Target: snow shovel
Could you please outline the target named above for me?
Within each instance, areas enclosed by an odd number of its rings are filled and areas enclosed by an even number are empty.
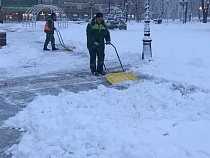
[[[105,75],[105,76],[109,83],[110,82],[112,84],[118,83],[119,82],[123,82],[129,80],[137,81],[139,79],[131,72],[125,72],[125,71],[122,65],[119,55],[118,55],[116,47],[112,44],[109,45],[112,45],[115,50],[116,53],[120,63],[122,70],[122,72],[110,73]]]
[[[60,43],[62,47],[63,47],[67,50],[69,51],[73,51],[73,48],[68,47],[64,44],[60,31],[59,32],[56,28],[55,30],[56,32]]]

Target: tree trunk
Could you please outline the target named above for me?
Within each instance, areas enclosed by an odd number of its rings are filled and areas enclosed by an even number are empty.
[[[203,14],[203,23],[207,23],[207,20],[208,14],[204,9]]]
[[[207,19],[208,15],[209,4],[208,3],[206,7],[205,8],[204,1],[205,0],[202,0],[202,7],[203,19],[203,23],[207,23]]]

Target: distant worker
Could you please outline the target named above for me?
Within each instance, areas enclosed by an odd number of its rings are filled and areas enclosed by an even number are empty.
[[[106,40],[106,44],[111,44],[110,35],[110,33],[103,19],[103,14],[100,12],[99,11],[89,24],[88,22],[88,24],[86,28],[87,42],[87,47],[89,51],[90,57],[90,69],[93,75],[98,76],[99,74],[103,75],[107,74],[106,73],[103,69],[105,54],[104,49],[105,51],[105,41],[103,40]],[[97,67],[96,64],[96,55],[97,57]]]
[[[45,41],[43,50],[47,50],[45,51],[51,50],[47,48],[47,47],[49,43],[50,42],[51,42],[52,48],[52,50],[57,50],[59,49],[55,47],[55,43],[54,32],[55,28],[54,25],[54,21],[56,21],[56,14],[54,13],[52,13],[51,16],[46,19],[46,23],[44,29],[45,34],[46,32],[46,39]]]

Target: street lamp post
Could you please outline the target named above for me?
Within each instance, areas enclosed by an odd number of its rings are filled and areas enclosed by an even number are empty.
[[[199,5],[198,10],[199,22],[201,22],[202,11],[202,7],[200,6]]]
[[[142,40],[143,42],[143,48],[142,55],[142,59],[148,59],[146,60],[150,61],[152,60],[152,56],[151,43],[152,40],[150,36],[150,26],[149,22],[150,24],[149,12],[149,8],[150,0],[146,0],[145,10],[145,14],[144,29],[144,36]]]
[[[88,2],[91,8],[91,20],[93,17],[92,13],[93,15],[92,11],[93,12],[92,10],[94,5],[94,0],[91,0]]]
[[[203,19],[203,23],[207,23],[208,14],[209,10],[209,4],[210,4],[209,0],[206,0],[204,3],[204,0],[202,2]]]
[[[189,0],[189,21],[193,20],[192,19],[192,0]]]
[[[129,23],[131,18],[131,17],[130,13],[131,15],[131,7],[133,4],[131,0],[129,0],[125,3],[126,7],[126,13],[130,14],[129,15]],[[128,16],[127,14],[126,16]],[[126,17],[126,19],[127,19],[127,18]]]
[[[169,0],[167,0],[167,22],[168,24],[169,12]]]
[[[186,23],[187,17],[187,12],[188,0],[181,0],[179,1],[181,6],[182,6],[182,17],[183,23]]]

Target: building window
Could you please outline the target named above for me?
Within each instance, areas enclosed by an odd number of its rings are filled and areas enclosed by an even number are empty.
[[[82,6],[82,4],[78,4],[77,10],[78,9],[83,9]]]
[[[77,5],[76,4],[72,4],[71,7],[73,9],[77,9]]]
[[[89,5],[84,3],[83,5],[83,9],[89,9],[91,7]]]

